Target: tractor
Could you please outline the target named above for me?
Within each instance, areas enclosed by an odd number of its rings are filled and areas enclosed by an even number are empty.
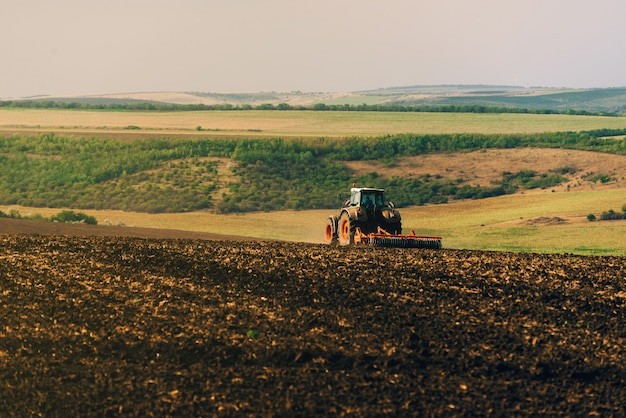
[[[355,244],[366,244],[374,246],[391,247],[426,248],[436,249],[441,248],[441,237],[418,236],[412,231],[406,235],[402,235],[402,225],[401,216],[392,201],[385,202],[385,190],[381,189],[364,187],[360,188],[353,185],[350,192],[350,198],[345,201],[338,216],[331,216],[327,218],[325,233],[325,243],[343,246]]]

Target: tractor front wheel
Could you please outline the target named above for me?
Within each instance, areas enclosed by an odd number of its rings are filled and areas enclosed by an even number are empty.
[[[355,228],[353,228],[351,220],[348,214],[345,212],[341,214],[339,219],[337,231],[338,237],[339,245],[346,246],[354,243],[354,238]]]
[[[334,245],[337,244],[338,239],[337,228],[337,218],[334,216],[330,216],[327,220],[325,231],[325,240],[326,244]]]

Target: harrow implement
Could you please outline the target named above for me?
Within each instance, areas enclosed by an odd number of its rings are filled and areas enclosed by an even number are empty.
[[[442,237],[434,236],[418,236],[412,229],[408,235],[398,234],[391,234],[379,226],[376,233],[365,234],[357,227],[354,236],[354,243],[368,245],[378,247],[409,248],[416,248],[439,249],[442,247]]]

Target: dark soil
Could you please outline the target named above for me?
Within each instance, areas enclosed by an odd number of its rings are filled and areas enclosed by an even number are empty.
[[[377,416],[626,416],[626,270],[623,258],[499,253],[478,251],[339,248],[297,243],[91,236],[2,234],[0,240],[0,416]]]

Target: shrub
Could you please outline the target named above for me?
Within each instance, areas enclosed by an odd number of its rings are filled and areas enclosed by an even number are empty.
[[[615,212],[615,211],[611,209],[608,211],[606,211],[601,214],[601,220],[617,220],[624,219],[624,214]]]
[[[14,219],[21,219],[22,217],[21,213],[17,210],[15,209],[11,209],[8,214],[4,213],[2,213],[1,217],[6,217]]]
[[[53,222],[74,223],[83,223],[87,224],[96,225],[97,223],[96,218],[85,214],[80,212],[68,211],[63,211],[53,216],[49,219]]]
[[[585,179],[594,183],[600,182],[601,184],[605,184],[609,182],[614,180],[613,178],[605,174],[598,174],[594,175],[589,175],[584,177]]]
[[[566,166],[561,166],[556,168],[554,171],[555,172],[558,174],[564,175],[569,174],[574,174],[578,171],[577,168],[573,167],[574,166],[564,165]]]

